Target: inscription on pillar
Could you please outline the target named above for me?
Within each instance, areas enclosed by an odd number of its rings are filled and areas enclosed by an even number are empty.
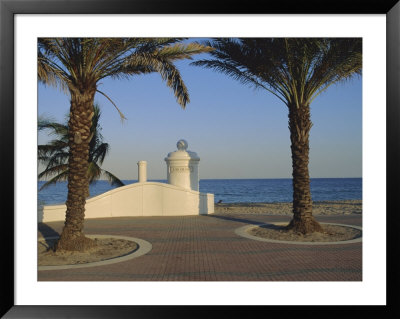
[[[170,173],[173,172],[179,172],[177,173],[183,172],[181,173],[186,172],[193,172],[193,167],[169,167]]]

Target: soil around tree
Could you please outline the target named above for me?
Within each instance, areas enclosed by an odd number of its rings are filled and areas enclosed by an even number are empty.
[[[130,254],[137,250],[139,248],[138,244],[133,241],[109,237],[111,238],[94,238],[96,246],[83,252],[57,251],[56,253],[53,249],[55,242],[56,244],[57,239],[38,240],[38,266],[49,266],[72,265],[84,264],[102,261],[120,257]]]
[[[308,234],[304,234],[291,230],[287,230],[286,225],[274,224],[267,224],[250,228],[246,231],[250,235],[266,239],[281,241],[308,242],[335,242],[346,241],[356,239],[362,237],[362,231],[353,227],[328,224],[322,224],[323,232],[315,232]]]

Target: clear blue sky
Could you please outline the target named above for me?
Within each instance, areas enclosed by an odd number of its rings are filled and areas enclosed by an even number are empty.
[[[100,104],[102,115],[100,122],[104,139],[112,148],[102,167],[117,175],[121,179],[137,179],[137,162],[145,159],[148,163],[148,179],[166,179],[166,165],[164,159],[168,152],[176,150],[176,142],[181,138],[187,139],[190,150],[197,152],[200,157],[200,179],[225,178],[290,178],[292,170],[287,112],[287,107],[277,98],[265,90],[255,90],[238,82],[223,74],[204,68],[189,66],[190,60],[176,63],[189,90],[191,101],[184,110],[178,105],[172,92],[157,73],[132,77],[128,80],[119,80],[107,79],[102,81],[99,89],[109,95],[128,119],[121,124],[118,112],[110,102],[98,93],[94,100]],[[362,81],[360,77],[332,87],[315,99],[311,106],[312,127],[310,141],[310,177],[362,177]],[[63,122],[69,110],[69,97],[58,89],[38,84],[38,115],[50,116],[57,121]],[[42,144],[49,140],[47,133],[40,132],[37,141]],[[206,57],[202,55],[193,58]]]

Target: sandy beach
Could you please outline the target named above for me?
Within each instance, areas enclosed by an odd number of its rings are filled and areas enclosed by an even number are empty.
[[[236,214],[254,214],[277,215],[292,215],[292,203],[220,203],[215,205],[215,214],[225,214],[229,213]],[[362,214],[362,200],[343,200],[341,201],[327,201],[313,202],[313,215],[339,215]]]

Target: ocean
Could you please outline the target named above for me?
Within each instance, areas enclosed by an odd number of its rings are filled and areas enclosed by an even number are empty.
[[[223,203],[267,202],[271,203],[276,202],[292,202],[292,179],[204,179],[199,181],[200,192],[209,193],[213,193],[215,202],[222,200]],[[362,200],[362,178],[311,178],[311,192],[313,201],[355,200]],[[47,205],[65,203],[67,196],[67,182],[60,182],[55,185],[50,186],[38,192],[38,205]],[[106,181],[98,181],[90,186],[90,197],[98,195],[115,188]],[[137,182],[136,180],[124,180],[125,185]],[[38,181],[38,190],[46,182]],[[166,180],[152,180],[159,182],[166,182]]]

